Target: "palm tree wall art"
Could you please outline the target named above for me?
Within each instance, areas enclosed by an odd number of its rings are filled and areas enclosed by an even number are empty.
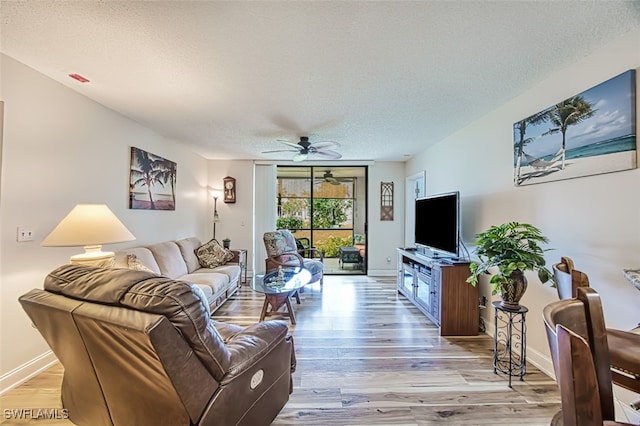
[[[135,147],[131,147],[131,164],[130,171],[129,204],[129,209],[168,210],[175,210],[175,192],[177,168],[176,163],[156,155]]]
[[[636,97],[635,70],[629,70],[582,93],[567,99],[514,124],[514,184],[518,186],[573,178],[636,168]]]

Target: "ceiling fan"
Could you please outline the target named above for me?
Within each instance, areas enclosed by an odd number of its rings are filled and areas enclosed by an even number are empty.
[[[333,175],[330,171],[327,170],[324,174],[323,176],[323,180],[328,183],[332,185],[339,185],[340,183]]]
[[[313,143],[309,142],[309,138],[306,136],[302,136],[297,144],[289,141],[279,140],[290,148],[286,149],[265,151],[262,153],[289,152],[295,152],[292,161],[297,162],[306,160],[310,157],[314,157],[322,159],[330,159],[335,160],[339,159],[343,156],[332,148],[340,147],[337,142],[329,141],[321,141]]]

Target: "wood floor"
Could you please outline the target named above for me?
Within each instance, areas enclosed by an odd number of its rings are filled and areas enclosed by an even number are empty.
[[[298,324],[289,328],[294,337],[298,364],[294,377],[294,391],[288,403],[274,421],[274,425],[427,425],[437,424],[458,425],[548,425],[552,415],[560,409],[559,394],[554,381],[529,364],[523,383],[514,379],[512,390],[508,387],[506,377],[494,374],[492,368],[492,339],[485,335],[474,337],[449,338],[439,337],[437,329],[415,308],[396,292],[394,279],[362,276],[328,276],[322,290],[318,284],[306,288],[300,305],[293,304]],[[59,396],[62,368],[57,366],[2,396],[2,408],[60,408]],[[257,322],[264,296],[254,293],[246,286],[214,314],[214,319],[243,325]],[[66,420],[38,420],[31,424],[70,425]],[[6,420],[3,415],[2,424],[29,424]]]

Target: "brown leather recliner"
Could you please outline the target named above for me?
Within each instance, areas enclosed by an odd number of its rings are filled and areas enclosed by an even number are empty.
[[[63,405],[74,423],[84,425],[266,425],[271,423],[288,400],[292,389],[291,374],[295,369],[295,352],[287,324],[282,321],[265,321],[244,328],[211,320],[205,296],[196,285],[159,276],[147,272],[65,265],[51,272],[45,279],[44,290],[35,289],[19,298],[21,304],[64,367],[64,375],[61,392]]]

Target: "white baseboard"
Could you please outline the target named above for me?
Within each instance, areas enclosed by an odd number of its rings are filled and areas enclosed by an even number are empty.
[[[47,351],[41,355],[0,376],[0,395],[16,387],[50,367],[58,361],[52,351]]]
[[[555,380],[555,374],[553,364],[551,358],[535,350],[527,348],[527,361],[532,364],[552,379]]]

